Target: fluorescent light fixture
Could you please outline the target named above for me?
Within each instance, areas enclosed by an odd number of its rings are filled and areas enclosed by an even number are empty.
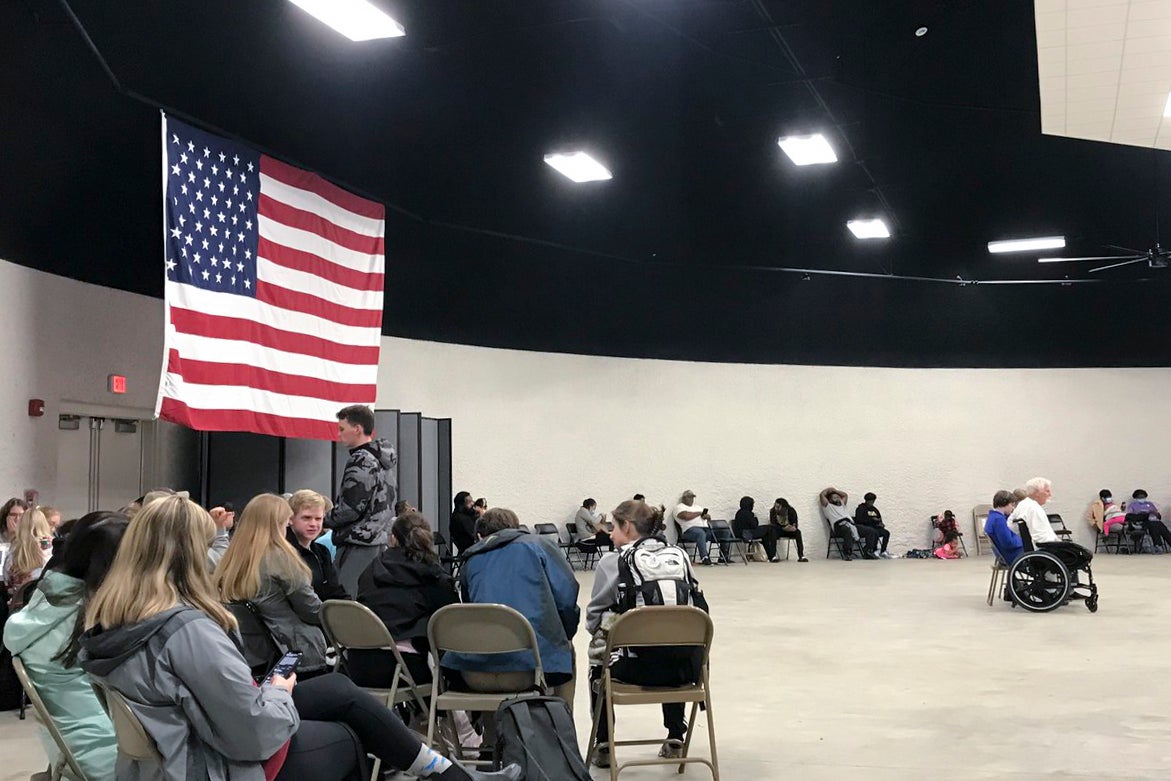
[[[883,219],[861,219],[851,220],[847,222],[847,226],[856,238],[861,239],[868,239],[889,238],[891,235],[889,228]]]
[[[406,33],[403,26],[367,0],[289,0],[294,4],[301,8],[354,42],[402,36]]]
[[[815,164],[836,163],[838,159],[833,148],[821,133],[805,136],[789,136],[778,139],[778,144],[795,165],[801,166]]]
[[[544,161],[553,168],[571,180],[578,183],[611,179],[612,175],[608,169],[585,152],[578,151],[567,154],[561,153],[548,154],[544,156]]]
[[[990,253],[1000,253],[1019,252],[1048,249],[1057,249],[1065,247],[1065,239],[1061,236],[1052,236],[1027,239],[992,241],[988,242],[987,246]]]

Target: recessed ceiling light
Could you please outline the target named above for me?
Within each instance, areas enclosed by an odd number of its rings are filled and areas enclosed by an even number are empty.
[[[838,159],[835,152],[824,135],[819,133],[806,136],[789,136],[778,139],[778,144],[795,165],[801,166],[815,164],[835,163]]]
[[[353,41],[360,41],[403,36],[405,32],[403,26],[367,0],[289,0],[294,4],[301,8]]]
[[[1034,250],[1065,248],[1065,239],[1061,236],[1052,236],[1026,239],[1004,240],[988,242],[987,246],[990,253],[999,253],[1020,252]]]
[[[577,183],[612,179],[612,175],[608,169],[585,152],[579,151],[567,154],[556,153],[544,155],[544,161],[556,170],[573,181]]]
[[[915,30],[915,37],[922,37],[926,35],[929,29],[925,26],[921,26]]]
[[[868,239],[889,238],[891,235],[889,228],[883,219],[858,219],[848,221],[847,226],[856,238],[861,239]]]

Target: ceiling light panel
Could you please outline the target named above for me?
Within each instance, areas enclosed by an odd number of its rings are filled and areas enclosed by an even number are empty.
[[[874,239],[889,238],[891,235],[889,228],[883,219],[857,219],[848,221],[847,227],[856,238],[861,239]]]
[[[1165,115],[1171,91],[1171,0],[1034,0],[1042,133],[1053,135],[1171,150],[1171,116]]]
[[[1022,252],[1049,249],[1065,248],[1065,239],[1061,236],[1052,236],[1050,237],[1043,237],[1020,239],[990,241],[987,246],[990,253],[1003,253]]]
[[[795,165],[802,166],[806,165],[835,163],[838,159],[834,150],[824,135],[819,133],[806,136],[789,136],[778,139],[778,144]]]
[[[544,156],[544,161],[553,168],[571,180],[578,183],[594,181],[608,180],[612,178],[612,174],[607,168],[583,151],[577,151],[570,153],[552,153]]]
[[[354,42],[394,37],[406,35],[403,26],[377,7],[366,0],[289,0],[295,5],[301,8]]]

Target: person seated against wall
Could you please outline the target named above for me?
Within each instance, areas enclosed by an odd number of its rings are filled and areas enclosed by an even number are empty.
[[[733,531],[737,537],[746,541],[761,540],[769,561],[774,563],[779,561],[777,554],[777,540],[775,528],[771,525],[761,526],[754,512],[754,501],[752,497],[745,496],[741,498],[739,508],[732,523]]]
[[[472,508],[474,503],[471,494],[466,491],[460,491],[455,496],[453,500],[454,509],[450,517],[449,530],[449,537],[457,552],[461,555],[476,543],[476,524],[478,517]]]
[[[535,631],[546,680],[556,695],[573,705],[574,663],[572,639],[578,627],[580,612],[577,603],[579,586],[571,566],[554,544],[518,528],[520,520],[513,511],[503,508],[491,508],[480,521],[477,531],[481,539],[466,552],[461,574],[463,603],[503,603],[524,615]],[[442,658],[442,667],[453,689],[468,691],[512,691],[531,686],[534,661],[531,654],[506,654],[479,659],[449,652]]]
[[[709,543],[718,543],[722,557],[725,562],[730,561],[730,544],[726,541],[720,541],[713,530],[709,526],[710,515],[707,508],[697,509],[694,505],[696,494],[689,489],[682,493],[680,503],[675,507],[674,518],[681,531],[680,540],[695,543],[703,566],[712,564],[709,554]]]
[[[848,494],[830,485],[819,494],[819,502],[822,514],[833,534],[842,540],[842,559],[850,562],[853,558],[852,551],[854,543],[861,541],[863,557],[867,559],[878,559],[875,551],[878,535],[872,527],[859,527],[854,524],[846,507],[848,500]]]
[[[892,558],[887,550],[891,534],[884,524],[880,512],[875,505],[876,494],[870,491],[864,495],[864,501],[856,507],[854,518],[854,524],[858,527],[869,527],[875,531],[880,541],[880,548],[878,554],[881,558]]]
[[[281,652],[296,650],[303,653],[297,671],[303,677],[323,672],[326,667],[326,642],[320,626],[321,601],[313,591],[311,570],[284,535],[293,513],[288,502],[275,494],[261,494],[250,500],[243,510],[230,545],[214,574],[214,581],[223,602],[249,601],[273,636]],[[250,666],[258,666],[270,661],[268,649],[259,637],[245,637],[244,655]]]
[[[130,523],[105,581],[90,602],[80,658],[83,669],[100,684],[121,694],[159,750],[161,760],[117,757],[118,779],[163,779],[257,781],[271,776],[281,781],[363,781],[369,777],[364,755],[371,752],[388,766],[419,777],[455,781],[520,778],[519,768],[513,766],[497,774],[468,771],[425,746],[394,713],[344,676],[330,673],[308,681],[277,675],[256,686],[233,638],[237,623],[217,598],[203,554],[216,529],[209,515],[194,503],[175,495],[143,508]],[[267,495],[251,501],[242,514],[237,539],[251,534],[250,509],[288,509],[282,497]],[[235,570],[230,549],[224,566]]]
[[[1006,565],[1010,565],[1024,552],[1020,536],[1008,523],[1008,517],[1015,510],[1017,503],[1015,495],[1011,491],[1001,490],[994,495],[992,502],[993,506],[985,521],[984,534],[992,541],[994,548]]]
[[[60,555],[41,579],[27,605],[9,618],[4,628],[4,645],[15,656],[19,656],[49,715],[86,777],[92,781],[114,781],[117,749],[113,725],[97,698],[88,677],[77,662],[87,605],[109,570],[129,521],[124,515],[98,510],[76,521]],[[57,762],[60,751],[42,728],[42,742],[52,764]]]
[[[679,574],[693,589],[690,604],[707,610],[706,599],[697,598],[698,584],[691,570],[689,556],[681,548],[667,544],[662,536],[663,511],[640,500],[622,502],[612,513],[614,524],[613,537],[618,546],[618,551],[604,555],[597,565],[591,597],[586,610],[586,628],[591,634],[589,650],[591,712],[596,714],[598,708],[605,707],[594,684],[602,678],[604,666],[610,665],[612,677],[621,682],[652,687],[680,686],[696,682],[702,678],[702,650],[693,647],[623,648],[612,659],[605,656],[609,629],[621,613],[634,608],[651,609],[641,597],[631,596],[626,604],[621,604],[619,562],[625,557],[628,562],[637,551],[655,563],[647,569],[663,578],[663,570],[673,569],[672,582]],[[682,755],[682,744],[687,732],[684,704],[668,703],[661,705],[667,735],[658,756],[675,758]],[[599,727],[594,763],[599,767],[610,767],[609,740],[612,726],[607,718],[603,718]],[[677,587],[673,581],[669,586],[678,594]]]
[[[352,598],[342,586],[331,554],[327,547],[317,541],[322,536],[324,517],[333,504],[328,498],[312,490],[302,489],[293,493],[288,500],[293,514],[286,532],[286,538],[310,571],[312,589],[321,601]]]
[[[17,610],[23,603],[22,590],[27,585],[41,576],[42,571],[52,554],[52,531],[45,516],[40,507],[31,507],[20,517],[13,542],[4,561],[3,578],[8,590],[8,597],[11,601],[10,607]]]
[[[769,523],[776,531],[777,538],[786,538],[795,540],[798,554],[798,562],[808,563],[808,559],[805,557],[802,533],[798,526],[799,522],[797,511],[785,498],[781,497],[776,499],[769,512]]]
[[[598,550],[605,548],[609,550],[613,550],[610,534],[603,517],[596,512],[597,503],[593,498],[586,498],[575,514],[574,522],[579,542],[588,542],[592,541]]]
[[[1101,489],[1097,498],[1090,503],[1086,516],[1088,524],[1102,534],[1106,533],[1104,523],[1105,506],[1112,500],[1112,492],[1108,489]]]
[[[1125,509],[1126,515],[1146,515],[1146,531],[1151,537],[1153,544],[1171,550],[1171,531],[1162,520],[1161,513],[1155,503],[1149,500],[1147,492],[1143,489],[1136,489],[1132,494],[1132,500],[1128,502]]]

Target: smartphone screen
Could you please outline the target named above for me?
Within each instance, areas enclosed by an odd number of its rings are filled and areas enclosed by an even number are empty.
[[[302,654],[300,651],[290,651],[285,654],[274,666],[263,679],[262,683],[267,683],[271,682],[272,678],[277,675],[286,678],[295,672]]]

